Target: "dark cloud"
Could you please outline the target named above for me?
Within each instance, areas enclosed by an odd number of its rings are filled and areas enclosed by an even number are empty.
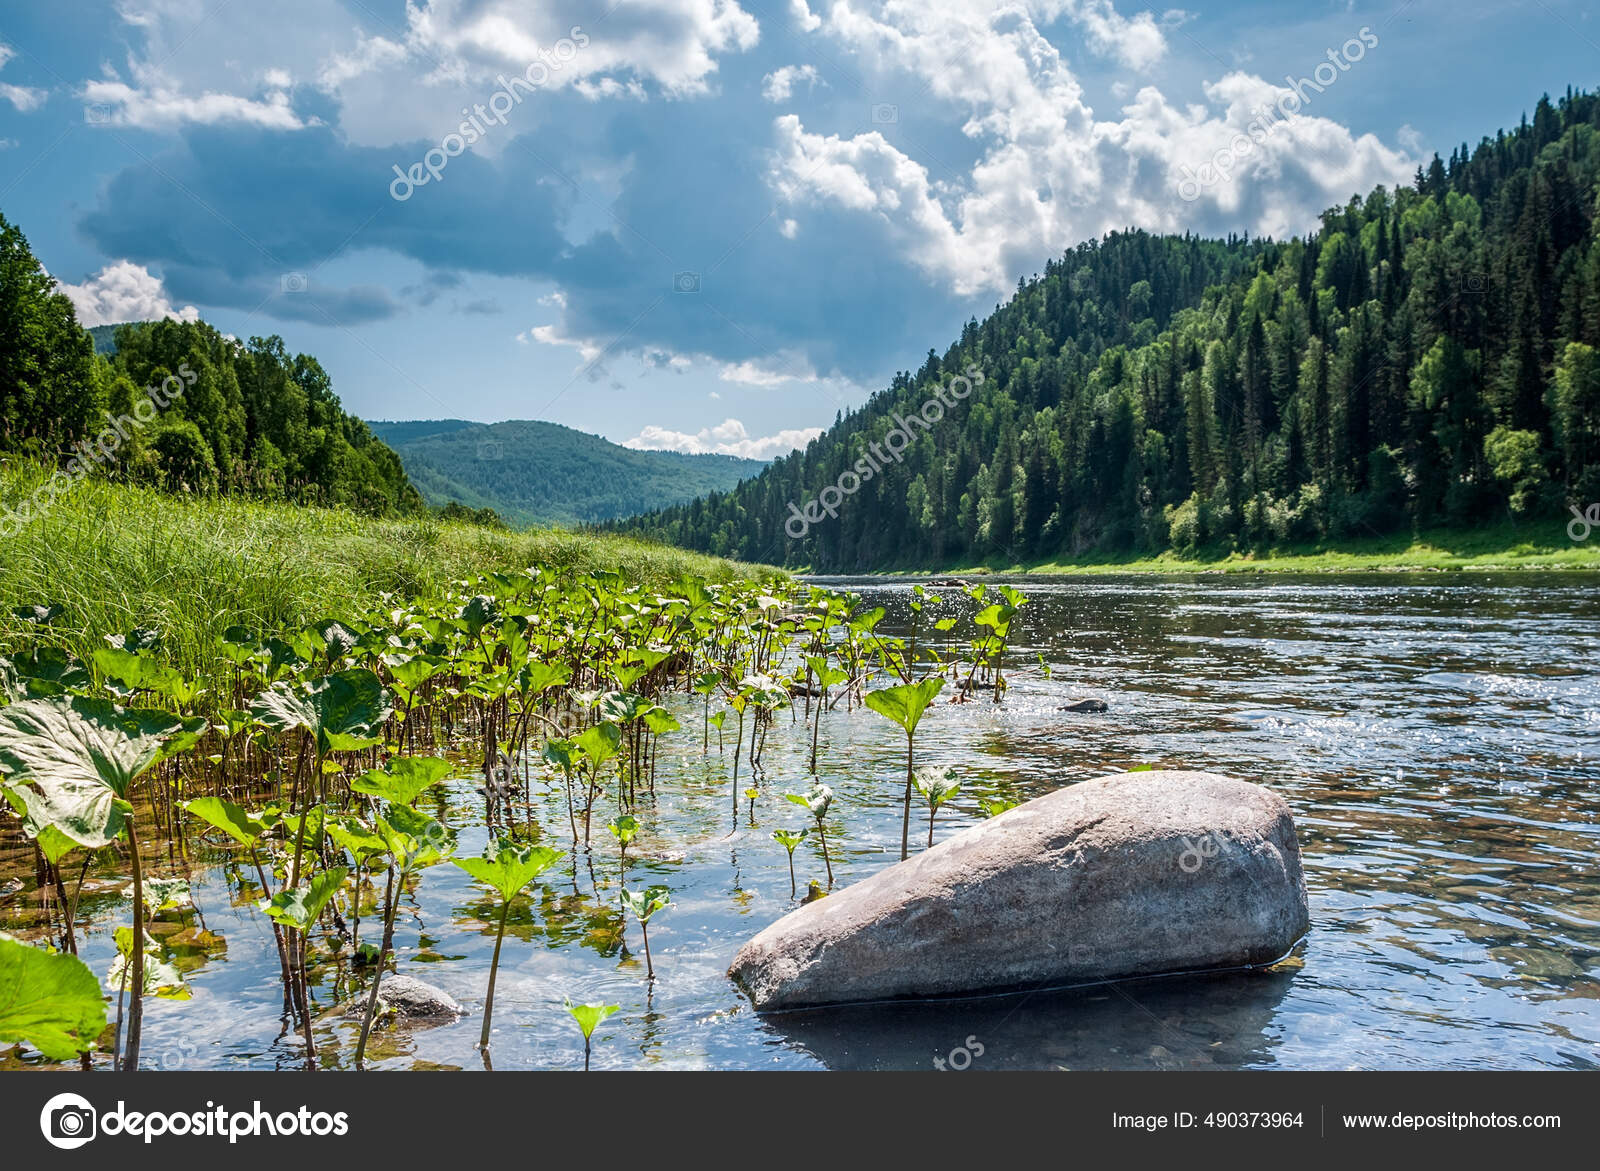
[[[396,163],[408,169],[431,144],[381,150],[348,145],[328,125],[290,133],[234,128],[189,128],[170,150],[115,174],[79,227],[104,253],[159,268],[173,301],[256,310],[281,320],[353,324],[396,315],[407,301],[425,308],[465,272],[556,281],[567,295],[561,334],[618,342],[611,352],[653,347],[733,361],[760,360],[778,351],[801,351],[816,370],[870,378],[892,362],[909,362],[974,308],[933,287],[888,241],[873,218],[823,209],[781,210],[765,180],[771,110],[732,103],[665,101],[619,107],[561,95],[547,124],[506,143],[493,161],[468,153],[449,160],[441,175],[397,202],[388,191]],[[378,287],[335,288],[322,266],[338,257],[341,273],[374,248],[391,251],[429,266],[430,277],[393,295]],[[604,207],[592,204],[583,176],[620,158],[629,161],[617,199]],[[607,225],[588,240],[572,245],[562,228],[574,220]],[[799,219],[799,237],[787,240],[778,230],[787,214]],[[471,302],[461,312],[490,312],[489,302]]]

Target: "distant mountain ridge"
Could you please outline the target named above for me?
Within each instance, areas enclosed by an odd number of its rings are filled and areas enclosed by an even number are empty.
[[[429,505],[441,506],[455,500],[471,508],[492,508],[510,523],[578,525],[618,519],[682,503],[708,493],[726,491],[767,468],[767,462],[724,455],[638,450],[617,445],[599,436],[545,421],[513,420],[490,424],[445,418],[441,420],[368,421],[373,432],[399,454],[409,476]]]

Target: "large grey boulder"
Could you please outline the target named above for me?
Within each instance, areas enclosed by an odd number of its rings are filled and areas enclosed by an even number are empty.
[[[776,921],[741,948],[729,971],[759,1010],[1070,985],[1125,977],[1264,965],[1283,957],[1309,927],[1299,849],[1289,808],[1281,797],[1257,785],[1197,771],[1149,771],[1115,775],[1079,783],[1026,803]]]

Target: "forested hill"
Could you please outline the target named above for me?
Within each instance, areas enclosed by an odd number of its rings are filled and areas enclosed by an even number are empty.
[[[345,506],[376,514],[419,511],[423,504],[394,452],[373,436],[365,423],[343,411],[327,374],[312,356],[289,354],[278,336],[241,343],[204,324],[169,320],[85,331],[78,324],[71,304],[42,269],[19,229],[0,217],[0,453],[29,456],[66,466],[90,464],[111,478],[190,492],[244,492],[258,497]]]
[[[489,508],[515,524],[585,524],[631,515],[654,507],[686,501],[715,490],[725,490],[767,468],[766,462],[716,454],[694,454],[625,448],[598,436],[543,421],[513,420],[486,425],[459,420],[372,422],[373,431],[399,453],[410,476],[429,504],[442,505],[454,501],[471,508]]]
[[[970,322],[955,345],[894,382],[815,441],[737,488],[617,525],[710,553],[841,570],[1136,550],[1222,551],[1436,525],[1468,526],[1492,518],[1564,515],[1568,504],[1600,501],[1600,238],[1597,234],[1600,99],[1571,91],[1558,102],[1541,99],[1530,122],[1434,161],[1402,190],[1379,189],[1326,212],[1310,237],[1283,242],[1207,241],[1125,232],[1079,246],[1029,282],[983,323]],[[970,365],[985,379],[917,435],[898,461],[881,458],[889,433]],[[797,540],[785,534],[807,526],[793,518],[823,493],[837,505]]]

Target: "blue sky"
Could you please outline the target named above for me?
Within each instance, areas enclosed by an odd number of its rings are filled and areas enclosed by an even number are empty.
[[[347,408],[369,418],[544,418],[634,444],[772,457],[805,439],[956,333],[1065,248],[1116,227],[1279,234],[1306,231],[1323,207],[1412,174],[1420,160],[1515,123],[1542,92],[1600,83],[1600,18],[1581,0],[1510,6],[1429,0],[1400,4],[1200,4],[1156,11],[1099,0],[763,0],[75,0],[8,7],[0,17],[0,212],[20,226],[88,323],[195,313],[237,337],[272,334],[324,361]]]

